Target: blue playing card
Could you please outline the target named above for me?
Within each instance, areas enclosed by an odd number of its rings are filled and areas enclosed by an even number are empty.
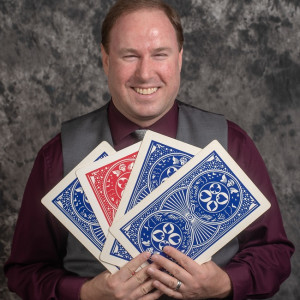
[[[207,260],[234,237],[270,207],[269,202],[217,141],[214,141],[193,158],[170,178],[165,184],[160,186],[111,227],[111,232],[133,257],[144,251],[163,254],[162,250],[164,246],[169,245],[176,248],[198,262],[203,262]]]
[[[106,239],[91,206],[84,192],[78,179],[75,179],[57,196],[52,200],[53,204],[80,230],[101,252]],[[107,152],[103,152],[95,161],[108,156]]]
[[[172,175],[190,160],[194,155],[179,150],[164,143],[162,143],[152,140],[149,147],[147,152],[132,193],[130,197],[125,210],[125,214],[136,205],[150,193],[162,183],[166,181]]]
[[[100,225],[99,224],[91,206],[75,173],[76,169],[86,164],[103,158],[115,152],[111,146],[105,142],[102,142],[99,146],[94,149],[84,160],[67,175],[45,196],[43,197],[42,202],[53,215],[98,259],[100,261],[100,256],[105,240],[105,236]],[[115,266],[102,262],[106,268],[113,272],[117,269]]]
[[[125,190],[117,212],[116,219],[117,220],[133,208],[150,193],[163,183],[179,170],[183,166],[197,153],[202,149],[200,149],[179,141],[166,137],[166,136],[149,131],[145,136],[137,158],[128,183]],[[112,261],[120,266],[126,262],[132,260],[131,256],[118,241],[109,235],[108,234],[107,241],[101,254],[101,259],[105,261]]]

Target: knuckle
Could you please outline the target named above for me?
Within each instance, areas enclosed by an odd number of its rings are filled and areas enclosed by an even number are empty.
[[[175,278],[177,278],[177,277],[180,273],[180,269],[178,268],[174,268],[174,271],[173,269],[172,273]]]
[[[115,290],[118,284],[117,285],[117,281],[116,281],[111,278],[111,280],[110,278],[107,282],[107,285],[110,290]]]
[[[148,294],[149,291],[145,286],[141,286],[140,289],[142,295],[144,295]]]
[[[175,288],[177,284],[178,283],[173,281],[175,280],[174,279],[170,280],[168,285],[171,289],[175,289]]]
[[[194,280],[191,284],[191,290],[194,290],[192,291],[197,290],[201,290],[202,288],[202,287],[201,283],[199,283],[195,281]]]
[[[145,278],[141,275],[138,273],[137,274],[136,273],[134,277],[139,284],[143,283],[145,280]]]
[[[129,266],[126,266],[126,270],[127,269],[129,274],[132,275],[135,273],[135,270]]]
[[[185,266],[188,265],[190,261],[188,257],[183,257],[181,260],[181,265]]]
[[[132,267],[128,266],[127,267],[128,272],[132,273],[131,274],[135,272],[135,271]]]

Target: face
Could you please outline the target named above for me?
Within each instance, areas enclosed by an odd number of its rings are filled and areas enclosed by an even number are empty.
[[[120,17],[110,32],[110,37],[109,54],[101,47],[104,70],[107,76],[109,89],[112,97],[112,101],[120,112],[133,122],[143,127],[147,127],[154,123],[164,115],[172,106],[179,90],[180,82],[180,74],[182,62],[182,50],[179,52],[176,34],[175,30],[166,15],[162,11],[153,9],[154,10],[140,10]]]

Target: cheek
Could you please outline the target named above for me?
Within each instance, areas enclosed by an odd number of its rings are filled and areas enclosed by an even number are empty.
[[[120,83],[123,84],[130,80],[131,77],[133,76],[135,68],[133,64],[122,64],[118,63],[118,64],[111,65],[111,70],[110,74],[111,78],[116,84]]]
[[[163,78],[168,82],[174,82],[178,80],[180,74],[180,70],[178,64],[174,63],[170,64],[166,64],[164,65],[162,64],[159,69],[160,69],[160,73]]]

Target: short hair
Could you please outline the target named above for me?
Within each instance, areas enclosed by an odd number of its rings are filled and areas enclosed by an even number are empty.
[[[101,32],[102,38],[101,42],[106,52],[109,53],[110,33],[112,29],[116,22],[122,15],[131,13],[137,11],[141,9],[157,9],[163,11],[168,18],[174,28],[176,33],[179,51],[182,49],[184,40],[183,31],[181,23],[180,17],[174,8],[165,3],[161,0],[118,0],[110,9],[105,18],[102,24]]]

